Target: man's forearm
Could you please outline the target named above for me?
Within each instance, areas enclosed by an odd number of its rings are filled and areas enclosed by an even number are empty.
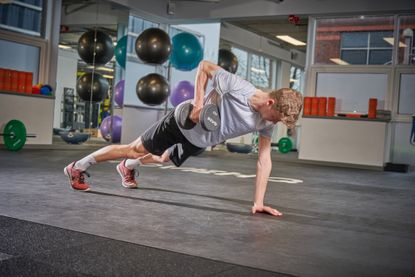
[[[194,103],[194,106],[199,107],[203,106],[203,101],[208,80],[208,75],[205,69],[204,62],[201,62],[199,65],[196,76],[195,83]]]
[[[256,175],[255,192],[254,201],[254,205],[259,206],[263,206],[264,202],[265,193],[267,188],[268,181],[271,171],[272,166],[271,159],[269,158],[262,160],[258,160],[257,164]]]

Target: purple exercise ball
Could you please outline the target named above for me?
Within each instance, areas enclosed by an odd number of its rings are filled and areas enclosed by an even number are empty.
[[[174,89],[170,97],[170,101],[173,106],[175,107],[179,104],[189,99],[193,99],[194,95],[194,85],[187,81],[180,81]]]
[[[109,116],[102,120],[100,127],[100,130],[103,138],[108,141],[112,140],[113,143],[117,143],[120,142],[121,135],[122,119],[120,116],[114,115],[116,116]],[[111,124],[111,119],[113,120],[112,125],[112,134],[110,134]]]
[[[114,100],[118,106],[122,107],[123,105],[124,96],[124,92],[125,80],[120,80],[116,85],[115,87]]]

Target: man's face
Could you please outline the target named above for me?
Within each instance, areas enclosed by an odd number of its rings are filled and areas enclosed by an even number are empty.
[[[274,108],[271,106],[267,106],[266,108],[265,106],[261,113],[261,117],[265,120],[273,122],[275,124],[280,121],[281,117],[279,112]]]

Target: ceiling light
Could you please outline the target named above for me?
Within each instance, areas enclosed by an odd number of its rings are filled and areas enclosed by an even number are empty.
[[[71,47],[67,45],[59,44],[59,48],[64,49],[71,49]]]
[[[97,70],[109,72],[113,72],[114,70],[114,69],[106,67],[102,67],[103,66],[99,67],[96,67],[95,70]],[[94,68],[94,66],[87,66],[87,68],[91,68],[90,69]]]
[[[296,46],[304,46],[307,44],[294,38],[290,36],[286,35],[277,35],[276,37],[279,39],[291,44],[295,45]]]
[[[394,46],[394,38],[392,37],[384,37],[383,39],[388,43],[393,46]],[[407,45],[401,42],[399,42],[399,47],[407,47]]]
[[[341,59],[337,58],[330,58],[330,60],[334,63],[341,65],[348,65],[350,64],[345,61]]]
[[[256,73],[263,74],[265,73],[265,70],[260,69],[253,67],[251,67],[251,70]]]
[[[104,75],[106,74],[102,75],[104,77],[109,79],[113,79],[115,77],[111,75]]]

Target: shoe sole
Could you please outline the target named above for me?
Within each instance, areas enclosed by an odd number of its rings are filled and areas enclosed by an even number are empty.
[[[122,173],[119,168],[119,164],[118,166],[117,164],[116,169],[122,179],[122,186],[129,189],[133,189],[137,188],[137,185],[131,186],[126,185],[123,180],[124,178]]]
[[[66,167],[64,169],[64,173],[68,178],[69,183],[71,188],[72,189],[76,191],[81,191],[85,192],[90,190],[90,188],[88,188],[84,190],[82,190],[74,189],[71,182],[71,176]]]

